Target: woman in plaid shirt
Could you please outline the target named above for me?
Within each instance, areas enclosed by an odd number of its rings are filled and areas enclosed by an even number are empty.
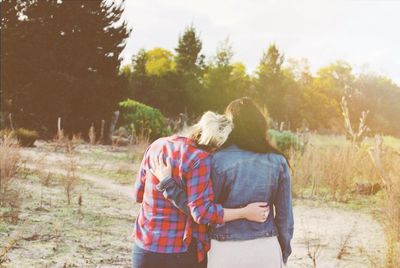
[[[242,208],[232,209],[225,209],[219,204],[215,204],[210,177],[211,167],[211,157],[210,153],[224,143],[232,129],[232,122],[225,117],[208,111],[202,117],[199,122],[190,129],[190,134],[186,137],[176,135],[159,139],[150,145],[145,153],[136,182],[134,194],[136,202],[141,203],[140,209],[135,224],[135,240],[132,265],[135,268],[162,267],[169,268],[176,268],[207,267],[206,254],[210,247],[210,241],[207,233],[209,225],[221,225],[226,222],[238,219],[247,219],[251,221],[264,222],[268,215],[269,210],[265,202],[252,203]],[[159,181],[151,172],[152,160],[161,155],[168,156],[168,161],[171,165],[172,174],[174,178],[179,178],[178,184],[187,191],[187,211],[181,211],[170,201],[165,198],[161,190],[157,188]]]

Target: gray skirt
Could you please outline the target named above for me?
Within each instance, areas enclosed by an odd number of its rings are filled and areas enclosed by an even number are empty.
[[[208,268],[279,268],[283,267],[282,255],[280,246],[277,237],[265,237],[252,240],[236,241],[223,241],[211,240],[211,248],[208,254]]]

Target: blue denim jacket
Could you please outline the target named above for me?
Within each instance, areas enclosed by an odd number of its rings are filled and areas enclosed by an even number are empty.
[[[270,213],[265,223],[252,222],[247,220],[239,220],[228,222],[220,226],[215,226],[211,227],[210,235],[212,239],[223,241],[226,240],[248,240],[263,237],[277,236],[281,247],[284,262],[286,262],[291,252],[290,242],[293,236],[293,228],[294,222],[293,217],[289,167],[284,157],[277,154],[258,154],[242,150],[233,145],[218,152],[213,155],[212,170],[212,178],[215,202],[222,204],[224,208],[236,208],[243,207],[252,202],[267,202],[270,206]],[[186,196],[182,192],[183,190],[172,179],[163,182],[159,189],[164,191],[164,196],[173,201],[176,206],[185,211]]]

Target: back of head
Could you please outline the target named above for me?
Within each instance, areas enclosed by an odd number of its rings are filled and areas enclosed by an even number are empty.
[[[199,121],[189,129],[189,137],[200,147],[207,149],[213,149],[218,148],[224,144],[232,130],[233,126],[231,121],[224,115],[217,114],[213,112],[209,111],[204,113]]]
[[[230,144],[234,144],[243,150],[251,151],[257,153],[273,153],[282,154],[279,150],[273,147],[269,142],[267,136],[268,125],[265,117],[252,99],[247,97],[245,97],[233,101],[227,106],[225,114],[228,118],[232,120],[234,127],[230,135],[228,142]]]

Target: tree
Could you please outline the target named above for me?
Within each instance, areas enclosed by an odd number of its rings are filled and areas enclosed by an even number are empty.
[[[370,112],[368,117],[367,124],[373,133],[382,133],[399,136],[400,134],[400,127],[398,123],[400,120],[400,87],[388,78],[374,74],[363,73],[356,79],[355,83],[356,93],[352,95],[349,102],[349,106],[354,108],[350,111],[352,119],[358,119],[361,111],[369,110]]]
[[[203,97],[203,106],[205,110],[211,110],[221,112],[223,112],[231,100],[245,96],[250,87],[250,79],[246,72],[245,66],[241,63],[232,63],[232,58],[234,54],[228,38],[227,37],[218,47],[216,53],[206,69],[204,77],[205,93]]]
[[[15,86],[11,82],[18,82],[18,73],[8,71],[9,69],[16,70],[18,66],[14,59],[18,56],[18,51],[16,46],[11,46],[8,44],[17,44],[19,36],[22,34],[20,28],[16,27],[22,22],[19,17],[27,3],[24,3],[20,1],[9,0],[0,1],[1,23],[0,22],[1,35],[0,41],[1,53],[0,61],[1,65],[0,70],[0,88],[1,118],[2,122],[1,125],[8,125],[6,119],[11,112],[12,114],[12,101],[13,93],[6,89]]]
[[[124,69],[126,74],[125,75],[130,81],[129,89],[130,93],[130,98],[137,100],[145,104],[159,109],[165,114],[169,116],[175,116],[183,111],[184,107],[181,102],[181,97],[178,88],[178,77],[176,71],[176,64],[172,53],[166,49],[160,48],[156,48],[148,51],[141,50],[134,56],[131,67]]]
[[[146,52],[147,59],[146,64],[146,70],[147,74],[157,76],[161,76],[166,74],[170,72],[174,72],[176,68],[176,64],[174,60],[174,56],[173,53],[165,49],[161,48],[155,48]]]
[[[176,53],[175,59],[177,67],[177,71],[181,73],[186,73],[199,76],[204,66],[204,60],[205,56],[202,54],[200,54],[202,47],[202,42],[199,37],[194,26],[190,26],[185,29],[184,34],[179,37],[178,44],[177,48],[175,49]]]
[[[203,105],[206,110],[210,110],[222,112],[226,106],[229,99],[229,90],[231,75],[233,68],[231,65],[231,61],[233,56],[233,51],[228,39],[224,40],[226,41],[221,42],[219,46],[213,59],[207,67],[206,70],[204,79],[206,91],[203,97]]]
[[[179,84],[177,89],[181,97],[180,99],[180,103],[182,107],[182,112],[197,113],[201,112],[201,106],[198,100],[198,96],[204,93],[202,82],[202,78],[204,69],[204,60],[205,56],[200,53],[202,48],[202,42],[195,29],[193,26],[189,26],[179,38],[178,45],[176,49],[175,62],[176,60],[176,70],[179,77]]]
[[[301,107],[302,113],[302,117],[308,122],[308,126],[312,129],[317,130],[330,130],[334,129],[337,130],[342,127],[340,115],[340,107],[337,101],[325,93],[323,86],[318,79],[314,78],[307,83],[304,88],[303,93],[303,101]]]
[[[125,73],[125,75],[129,80],[130,85],[129,88],[129,98],[136,99],[142,103],[149,104],[149,96],[148,92],[151,88],[150,80],[148,79],[146,66],[147,64],[147,54],[144,49],[140,49],[138,53],[132,57],[132,61],[131,65],[132,73],[130,74]],[[129,69],[125,69],[125,72],[129,71]]]
[[[355,78],[352,73],[352,69],[351,65],[343,61],[337,61],[327,66],[320,68],[317,72],[318,78],[322,86],[327,94],[333,98],[339,103],[344,95],[352,94],[355,88],[354,87]]]
[[[284,55],[280,53],[276,45],[272,44],[264,54],[257,69],[256,89],[258,93],[258,97],[260,104],[267,107],[269,113],[273,120],[280,121],[287,121],[287,117],[284,112],[285,108],[284,98],[287,90],[282,72],[282,65],[284,61]]]
[[[57,117],[63,117],[63,128],[69,132],[86,132],[92,122],[100,123],[101,119],[109,119],[112,110],[117,108],[118,103],[126,94],[124,81],[118,75],[118,71],[120,62],[119,55],[125,45],[124,41],[129,34],[126,24],[119,22],[123,11],[122,6],[100,1],[67,1],[45,0],[26,2],[22,12],[23,16],[18,16],[17,21],[12,28],[13,39],[6,39],[1,54],[13,54],[2,62],[2,74],[4,81],[3,87],[7,97],[12,103],[11,111],[15,114],[16,123],[20,126],[37,129],[43,134],[52,135],[55,131]],[[15,8],[18,2],[7,1],[1,3],[2,7]]]

